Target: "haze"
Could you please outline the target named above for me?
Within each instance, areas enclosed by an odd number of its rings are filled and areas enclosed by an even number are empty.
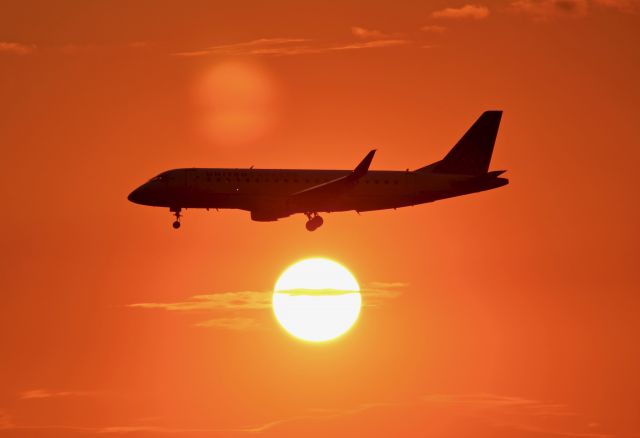
[[[471,3],[438,0],[431,2],[84,2],[4,2],[0,16],[0,192],[3,199],[0,328],[0,437],[179,436],[423,436],[446,437],[638,436],[640,426],[638,251],[640,212],[638,204],[640,25],[636,0],[521,0]],[[491,169],[508,169],[509,185],[492,191],[394,211],[329,214],[321,230],[306,232],[302,214],[276,223],[253,223],[246,212],[185,211],[188,224],[175,233],[168,210],[138,207],[125,199],[132,189],[165,169],[185,167],[226,167],[351,169],[369,149],[378,149],[372,169],[411,169],[441,159],[483,110],[504,110]],[[309,345],[287,336],[273,318],[269,296],[280,273],[296,260],[318,256],[338,261],[352,272],[364,291],[359,323],[333,344]]]

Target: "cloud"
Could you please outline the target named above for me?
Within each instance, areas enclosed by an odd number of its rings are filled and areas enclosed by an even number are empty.
[[[598,6],[609,8],[617,10],[621,12],[630,13],[637,13],[640,5],[640,0],[594,0],[594,4]]]
[[[184,301],[169,303],[137,303],[128,305],[128,307],[154,309],[162,309],[170,311],[180,311],[184,312],[195,311],[222,310],[258,310],[271,308],[272,295],[273,291],[240,291],[238,292],[226,292],[195,295]],[[395,282],[395,283],[372,282],[368,287],[362,288],[361,292],[365,299],[370,298],[392,298],[399,295],[398,289],[408,287],[406,283]]]
[[[0,430],[7,429],[14,427],[11,416],[6,412],[2,410],[0,410]]]
[[[421,27],[421,31],[426,32],[439,34],[443,33],[446,29],[446,27],[441,25],[425,25]]]
[[[154,47],[154,42],[138,40],[127,43],[115,44],[82,43],[69,43],[57,46],[53,46],[47,49],[49,51],[71,56],[98,53],[132,51],[142,51]]]
[[[39,49],[35,44],[27,44],[12,42],[6,42],[0,41],[0,55],[5,54],[21,55],[21,56],[33,54],[34,52],[42,50],[46,52],[61,53],[65,55],[74,55],[99,51],[125,49],[145,49],[153,46],[152,43],[145,41],[136,41],[123,45],[109,45],[87,44],[76,44],[72,43],[56,46],[45,47],[44,49]]]
[[[483,436],[490,436],[498,438],[534,438],[553,437],[612,438],[599,425],[563,404],[545,402],[527,398],[480,393],[476,394],[430,394],[405,400],[370,402],[339,409],[309,409],[290,415],[251,425],[226,428],[193,428],[188,425],[164,426],[139,423],[97,426],[50,426],[32,427],[14,424],[9,416],[0,411],[0,429],[14,430],[24,436],[29,432],[37,432],[39,436],[60,436],[63,432],[67,436],[121,436],[128,433],[137,436],[158,436],[163,435],[196,437],[240,437],[251,436],[270,437],[293,436],[343,436],[345,430],[358,430],[360,436],[449,437],[469,438]]]
[[[378,40],[320,47],[305,46],[282,48],[275,48],[257,49],[247,54],[256,55],[289,56],[301,55],[318,54],[340,51],[346,51],[389,47],[410,44],[409,40],[394,39],[396,40]]]
[[[597,431],[598,423],[588,421],[564,404],[544,402],[520,397],[506,396],[479,393],[481,394],[460,394],[450,395],[434,394],[421,397],[421,401],[430,406],[447,408],[462,416],[479,418],[486,424],[496,429],[509,430],[524,433],[529,436],[589,437],[594,438],[611,438],[610,434]]]
[[[178,56],[194,56],[213,55],[236,54],[250,54],[255,50],[273,48],[285,48],[291,45],[307,42],[307,39],[299,38],[262,38],[244,42],[212,46],[200,50],[175,53]]]
[[[434,405],[454,407],[464,410],[498,410],[502,413],[513,410],[532,415],[551,416],[569,416],[574,415],[565,405],[553,403],[546,403],[519,397],[505,396],[483,393],[476,394],[432,394],[423,396],[420,398],[423,402]]]
[[[548,403],[524,398],[486,394],[438,394],[423,396],[411,401],[366,403],[347,409],[315,409],[305,414],[268,422],[250,427],[236,429],[231,431],[255,433],[262,436],[305,435],[312,430],[316,436],[331,434],[344,430],[358,430],[362,436],[379,436],[380,428],[392,426],[398,436],[453,436],[462,437],[491,436],[509,438],[520,437],[524,438],[563,437],[610,438],[609,434],[600,431],[597,423],[591,422],[562,404]]]
[[[369,282],[368,287],[372,288],[383,289],[392,289],[405,288],[409,286],[409,284],[404,282],[383,282],[375,281],[370,283]]]
[[[273,291],[239,291],[237,292],[225,292],[195,295],[183,301],[164,303],[151,302],[130,304],[128,308],[157,309],[176,312],[191,313],[214,312],[218,313],[230,312],[230,314],[215,317],[196,323],[195,327],[207,327],[234,330],[249,330],[259,328],[260,324],[256,319],[245,316],[238,316],[237,312],[248,311],[259,311],[271,308]],[[400,289],[406,288],[408,284],[400,282],[373,282],[360,289],[363,297],[363,307],[376,307],[386,300],[395,298],[401,294]]]
[[[27,55],[32,53],[36,50],[36,46],[13,42],[6,42],[0,41],[0,54],[3,53],[19,55]]]
[[[458,8],[447,8],[433,12],[431,15],[435,18],[458,19],[474,19],[478,20],[487,18],[490,13],[488,7],[476,5],[468,4]]]
[[[106,426],[102,427],[48,425],[42,426],[28,426],[12,424],[4,428],[10,434],[0,436],[15,437],[35,436],[40,437],[51,437],[55,438],[64,437],[76,437],[81,438],[99,436],[109,436],[120,437],[125,436],[148,437],[168,436],[189,437],[225,437],[229,436],[229,432],[218,429],[186,428],[177,428],[157,426],[139,425]],[[0,432],[4,429],[0,425]]]
[[[584,16],[588,11],[589,5],[587,0],[517,0],[511,3],[512,9],[518,12],[530,15],[538,19],[547,19],[555,17],[571,17]]]
[[[19,394],[19,398],[23,400],[36,399],[56,398],[60,397],[81,396],[87,396],[92,394],[91,392],[83,391],[51,391],[44,389],[31,389],[23,392]]]
[[[254,434],[255,433],[260,434],[274,430],[277,432],[279,427],[294,423],[299,423],[303,421],[307,421],[313,423],[317,422],[318,420],[323,421],[337,419],[361,413],[373,408],[390,407],[400,405],[397,403],[377,402],[375,403],[367,403],[359,405],[353,408],[345,409],[320,409],[318,408],[311,410],[306,414],[275,420],[252,426],[230,429],[229,432],[241,432]]]
[[[383,39],[381,40],[375,40],[364,42],[345,44],[324,47],[318,49],[314,52],[308,52],[311,53],[320,53],[334,51],[341,51],[365,49],[380,48],[397,46],[406,45],[411,43],[411,41],[404,39]]]
[[[128,305],[130,307],[157,309],[163,309],[171,311],[194,311],[211,310],[262,309],[271,307],[271,292],[241,291],[239,292],[227,292],[197,295],[191,297],[186,301],[170,303],[141,303]]]
[[[373,30],[364,28],[363,27],[353,26],[351,29],[352,34],[358,38],[365,39],[384,39],[389,38],[392,36],[377,30]]]
[[[152,46],[153,44],[147,41],[135,41],[128,44],[128,45],[130,48],[139,49],[147,48]]]
[[[153,433],[153,436],[162,435],[190,435],[195,434],[199,435],[220,432],[218,429],[176,428],[172,428],[157,426],[145,426],[110,426],[93,429],[91,431],[98,434],[119,436],[131,434],[137,436],[141,433]]]
[[[192,56],[215,55],[250,53],[256,49],[281,48],[285,48],[290,45],[302,43],[308,41],[307,39],[297,38],[263,38],[244,42],[221,45],[211,46],[201,50],[175,53],[178,56]]]
[[[399,282],[372,282],[365,286],[367,287],[362,288],[361,293],[363,296],[363,305],[366,307],[377,307],[387,300],[396,298],[401,294],[401,290],[409,286],[407,283]]]
[[[539,20],[546,20],[554,18],[569,17],[583,17],[593,11],[594,7],[613,9],[620,12],[632,14],[637,13],[640,0],[516,0],[511,2],[511,8],[516,12],[529,15]]]
[[[244,42],[214,46],[199,50],[174,53],[175,56],[192,57],[216,55],[271,56],[290,56],[312,54],[318,54],[339,51],[380,48],[411,44],[410,40],[395,38],[385,38],[362,42],[325,44],[302,38],[263,38]]]
[[[234,317],[230,318],[215,318],[200,322],[195,324],[196,327],[210,327],[231,330],[238,330],[240,331],[256,329],[260,328],[258,321],[252,318],[240,317]]]

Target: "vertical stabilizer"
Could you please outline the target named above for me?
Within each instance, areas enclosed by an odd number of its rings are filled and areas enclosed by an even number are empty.
[[[438,162],[418,170],[425,172],[472,175],[480,175],[488,172],[489,166],[498,130],[502,114],[502,111],[487,111],[482,114],[457,143],[442,160]]]

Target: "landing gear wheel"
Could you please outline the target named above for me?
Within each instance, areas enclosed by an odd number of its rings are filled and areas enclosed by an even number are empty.
[[[176,220],[172,223],[172,227],[175,229],[179,229],[181,225],[180,220],[181,216],[181,208],[179,207],[172,208],[174,207],[170,208],[170,212],[174,213]]]
[[[306,223],[306,229],[309,231],[314,231],[318,228],[323,225],[323,219],[316,213],[312,214],[308,214],[309,219]]]

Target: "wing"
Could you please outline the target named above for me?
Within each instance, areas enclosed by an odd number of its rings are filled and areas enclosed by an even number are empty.
[[[329,202],[337,196],[341,195],[354,187],[358,180],[364,176],[368,171],[370,165],[375,154],[376,149],[370,151],[352,172],[345,176],[302,190],[291,195],[289,200],[291,204],[301,206],[308,206],[309,210],[313,211],[313,206],[319,206],[315,208],[321,209],[320,206]]]

